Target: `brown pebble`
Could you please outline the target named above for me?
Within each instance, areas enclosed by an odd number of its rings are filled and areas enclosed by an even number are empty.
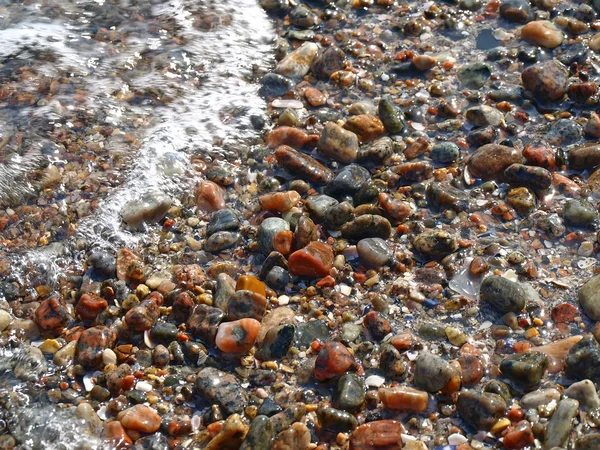
[[[314,372],[314,376],[317,381],[325,381],[334,378],[343,374],[354,365],[354,359],[346,347],[338,342],[332,341],[326,343],[321,349],[316,360]]]
[[[150,407],[140,404],[138,404],[119,413],[117,418],[126,429],[146,433],[152,433],[158,430],[160,427],[162,420],[155,410]]]

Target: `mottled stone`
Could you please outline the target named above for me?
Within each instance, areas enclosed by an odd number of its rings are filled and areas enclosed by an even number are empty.
[[[528,353],[522,353],[511,355],[505,358],[500,365],[500,369],[505,376],[518,385],[526,387],[532,387],[539,384],[549,363],[548,357],[544,353],[538,352],[530,352]]]
[[[531,21],[521,29],[521,39],[536,45],[551,49],[559,46],[562,42],[564,38],[563,34],[552,22],[545,20]]]
[[[526,305],[529,299],[527,292],[519,283],[511,281],[503,277],[497,276],[489,276],[481,283],[480,290],[480,297],[481,301],[490,303],[502,312],[520,312]]]
[[[507,405],[504,399],[499,395],[488,392],[479,393],[474,390],[463,390],[459,395],[457,403],[457,410],[459,414],[466,422],[477,430],[489,430],[505,414]]]
[[[318,147],[323,153],[331,158],[344,164],[349,164],[356,161],[359,145],[358,136],[354,133],[339,126],[333,122],[328,122],[322,132],[318,143]]]
[[[430,230],[422,233],[417,236],[414,241],[413,244],[416,250],[424,255],[432,257],[445,256],[454,252],[458,249],[458,244],[456,238],[446,231],[440,230]]]
[[[310,42],[306,42],[300,47],[289,54],[282,60],[278,64],[275,69],[275,72],[290,78],[300,78],[307,74],[313,61],[315,58],[318,51],[318,47],[317,44]]]
[[[360,240],[366,238],[375,238],[388,239],[391,234],[391,224],[385,217],[369,214],[365,214],[356,218],[342,227],[342,236],[348,239]]]
[[[242,389],[236,378],[230,374],[211,367],[203,368],[198,374],[195,383],[196,391],[211,404],[216,404],[222,409],[225,414],[229,415],[242,412],[246,405],[246,398],[244,389]]]
[[[529,90],[540,103],[555,102],[562,100],[565,97],[568,78],[568,71],[561,63],[555,60],[549,60],[529,67],[524,70],[521,75],[522,82],[525,89]]]
[[[327,184],[332,180],[333,174],[329,169],[312,157],[298,151],[287,145],[282,145],[276,148],[275,155],[278,163],[294,175],[316,184]]]
[[[295,276],[310,277],[323,277],[328,275],[332,267],[334,255],[332,249],[329,245],[316,241],[310,243],[304,248],[297,251],[291,254],[288,261],[290,273]]]

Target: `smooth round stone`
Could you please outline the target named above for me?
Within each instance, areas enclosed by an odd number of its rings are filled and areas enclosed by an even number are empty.
[[[179,331],[176,325],[172,323],[164,322],[159,322],[152,327],[150,331],[150,336],[153,341],[167,345],[171,342],[177,339],[178,331]]]
[[[246,398],[245,391],[240,385],[236,377],[226,372],[211,367],[207,367],[199,371],[196,379],[195,386],[197,392],[211,404],[217,404],[227,416],[238,413],[242,413],[246,405]]]
[[[600,320],[600,275],[596,275],[587,281],[578,291],[578,297],[579,303],[586,315],[594,320]]]
[[[419,413],[427,410],[429,402],[429,396],[427,392],[403,386],[399,386],[392,388],[380,388],[378,392],[379,398],[385,406],[386,408],[401,411],[406,411]]]
[[[518,214],[525,216],[529,214],[535,210],[536,204],[536,196],[529,188],[525,187],[516,187],[509,190],[506,197],[506,202],[516,210]]]
[[[584,227],[589,225],[597,219],[598,213],[592,204],[586,200],[578,199],[568,199],[563,206],[563,218],[567,224],[578,227]]]
[[[569,435],[573,426],[573,420],[576,416],[579,410],[579,401],[569,398],[565,398],[559,402],[557,407],[546,426],[546,431],[544,443],[544,448],[551,449],[560,447],[565,448],[569,439]]]
[[[474,390],[463,390],[459,395],[457,403],[457,411],[462,418],[476,430],[490,430],[496,423],[505,414],[507,405],[505,400],[499,395],[489,392],[480,393]]]
[[[454,163],[458,158],[460,154],[460,150],[458,146],[451,142],[443,142],[434,145],[430,152],[430,158],[435,162],[444,165],[449,165]]]
[[[159,192],[147,193],[136,199],[126,203],[121,210],[121,216],[123,221],[128,225],[137,228],[143,223],[156,223],[163,219],[170,208],[172,203],[170,198],[166,195]]]
[[[555,150],[545,141],[537,139],[528,142],[523,151],[523,156],[527,164],[544,168],[550,171],[555,170],[557,166]]]
[[[435,393],[443,389],[451,380],[457,376],[456,372],[447,361],[440,357],[429,352],[422,351],[416,360],[415,365],[415,369],[414,382],[416,386],[431,393]]]
[[[303,449],[308,449],[311,441],[311,434],[309,428],[301,422],[294,423],[288,428],[280,432],[274,439],[271,446],[271,450]]]
[[[57,366],[62,367],[66,367],[71,365],[74,363],[77,350],[78,341],[72,341],[60,349],[54,354],[53,361]],[[102,356],[99,357],[102,358]]]
[[[316,241],[308,244],[305,248],[298,250],[290,255],[288,261],[290,273],[295,276],[308,277],[323,277],[328,275],[333,265],[334,254],[332,249],[329,245]]]
[[[294,175],[308,181],[318,184],[326,184],[330,182],[333,177],[332,171],[312,157],[300,152],[289,146],[283,145],[276,148],[275,155],[278,163]]]
[[[600,33],[598,33],[593,36],[592,36],[588,42],[588,45],[591,50],[597,53],[600,53]]]
[[[587,82],[579,82],[571,83],[568,88],[567,93],[570,99],[575,102],[581,104],[585,104],[591,97],[595,96],[598,91],[598,85],[594,82],[589,81]],[[588,134],[596,138],[599,133],[598,128],[597,115],[591,115],[590,120],[586,126],[585,131]]]
[[[251,318],[246,318],[234,321],[222,323],[219,327],[215,339],[215,345],[224,353],[240,354],[248,352],[254,345],[257,339],[260,328],[260,322]]]
[[[565,119],[559,119],[551,124],[550,131],[546,134],[546,139],[551,145],[558,146],[569,146],[578,142],[583,138],[583,129],[581,125],[573,121]]]
[[[355,164],[351,164],[341,169],[325,190],[326,194],[335,197],[346,197],[349,195],[354,195],[361,188],[363,184],[370,180],[371,175],[369,171],[363,167]]]
[[[485,84],[492,74],[491,68],[488,64],[481,62],[477,62],[475,63],[462,65],[457,72],[457,76],[458,78],[465,88],[472,89],[479,89]]]
[[[576,170],[581,170],[592,169],[600,165],[600,145],[591,143],[592,144],[586,144],[572,148],[569,151],[568,158],[569,168]]]
[[[526,185],[536,189],[548,189],[552,184],[552,175],[548,170],[541,167],[529,166],[521,164],[513,164],[507,168],[504,173],[504,180],[510,184]]]
[[[526,41],[536,45],[551,49],[559,46],[562,42],[564,38],[562,31],[557,28],[552,22],[545,20],[531,21],[523,27],[521,31],[521,38]]]
[[[510,165],[523,162],[523,158],[520,151],[514,148],[496,144],[486,144],[477,149],[471,156],[468,165],[468,170],[472,176],[485,180],[498,180],[502,179],[503,173]]]
[[[321,223],[326,219],[328,211],[334,206],[338,204],[339,201],[328,195],[315,195],[309,197],[305,202],[305,207],[309,212],[313,220],[317,223]],[[299,226],[300,224],[300,218],[299,220]]]
[[[319,49],[318,45],[312,42],[306,42],[300,47],[289,54],[276,65],[275,72],[281,75],[291,78],[302,78],[307,74],[314,59]]]
[[[218,308],[205,305],[197,305],[187,322],[187,329],[192,336],[197,337],[205,343],[209,345],[213,345],[216,337],[219,325],[221,324],[225,317],[225,312]]]
[[[518,313],[525,307],[529,299],[527,292],[519,283],[511,281],[503,277],[493,275],[484,279],[480,287],[480,300],[491,304],[502,312],[513,312]]]
[[[257,351],[256,356],[259,360],[271,360],[283,358],[289,350],[294,340],[295,330],[295,325],[287,324],[275,327],[268,330],[264,338],[260,344]]]
[[[170,360],[170,356],[169,351],[164,345],[160,344],[153,349],[152,356],[152,360],[155,365],[159,367],[164,367],[169,364]]]
[[[338,230],[344,225],[352,219],[353,215],[354,209],[351,203],[345,201],[335,205],[328,209],[325,218],[325,224],[329,230]]]
[[[465,116],[469,122],[478,127],[483,127],[488,126],[497,127],[504,124],[504,116],[498,109],[485,105],[471,107],[466,111]]]
[[[319,320],[311,320],[311,321],[300,323],[296,326],[294,345],[299,348],[308,348],[314,340],[326,341],[330,340],[329,335],[329,330],[325,321]]]
[[[560,390],[553,388],[548,388],[544,389],[539,389],[532,392],[525,394],[521,399],[519,403],[523,409],[536,409],[540,406],[547,405],[552,402],[556,402],[560,401],[561,395]]]
[[[333,403],[335,407],[350,412],[354,412],[360,410],[365,400],[365,389],[363,381],[356,374],[346,374],[341,376],[336,385],[333,395]]]
[[[343,238],[351,239],[359,241],[366,238],[375,238],[388,239],[391,234],[391,224],[387,219],[381,216],[369,214],[365,214],[358,217],[344,225],[341,230]]]
[[[344,51],[339,48],[334,46],[330,46],[320,53],[315,59],[312,65],[312,71],[316,77],[322,80],[328,80],[333,73],[343,69],[345,60],[346,59]]]
[[[125,316],[125,321],[129,329],[133,331],[140,332],[150,329],[156,322],[160,314],[160,305],[163,303],[155,297],[153,297],[154,293],[141,303],[128,311]]]
[[[522,23],[526,23],[530,21],[532,17],[532,13],[528,0],[503,0],[500,6],[499,10],[501,17],[509,21],[513,22]]]
[[[526,387],[532,387],[537,385],[542,378],[545,370],[548,366],[549,362],[548,358],[544,353],[538,352],[532,352],[528,353],[522,353],[511,355],[504,359],[500,365],[500,369],[505,376],[518,385]]]
[[[577,400],[584,411],[591,411],[599,407],[600,407],[600,399],[596,390],[595,384],[590,380],[586,379],[572,384],[564,392],[564,396]]]
[[[103,326],[97,326],[84,330],[77,341],[77,357],[79,364],[86,368],[96,368],[102,365],[103,351],[114,343],[115,337],[114,332],[108,328]],[[54,356],[58,356],[59,352]]]
[[[384,317],[382,313],[373,310],[366,314],[363,320],[363,324],[368,331],[372,339],[376,341],[380,341],[384,339],[387,335],[391,333],[391,326],[388,320]]]
[[[274,192],[263,195],[259,198],[259,202],[264,209],[276,212],[283,213],[289,211],[297,205],[301,199],[301,196],[297,192],[292,190],[293,191],[279,192]]]
[[[413,244],[416,250],[424,255],[434,257],[441,256],[445,256],[454,252],[458,249],[458,243],[455,237],[450,234],[446,231],[440,230],[432,230],[421,233],[414,240]]]
[[[259,91],[260,95],[267,97],[282,97],[287,91],[291,91],[294,87],[294,82],[288,78],[283,76],[276,73],[267,73],[260,81],[262,85]]]
[[[299,4],[295,7],[294,7],[290,13],[290,22],[294,25],[300,27],[310,27],[314,25],[316,17],[312,10],[307,5]]]
[[[362,114],[360,115],[356,115],[349,117],[344,125],[344,128],[356,134],[361,142],[368,143],[384,135],[386,131],[382,122],[378,117],[367,114]]]
[[[222,209],[213,213],[207,226],[207,235],[210,236],[218,232],[225,231],[235,231],[239,230],[240,222],[235,212],[229,209]]]
[[[225,208],[225,200],[223,190],[218,184],[208,180],[204,180],[197,185],[195,192],[196,204],[200,211],[209,212],[213,212]]]
[[[341,127],[333,122],[328,122],[322,132],[318,142],[318,146],[319,150],[329,157],[344,164],[349,164],[356,161],[358,152],[359,144],[358,136],[354,133]]]
[[[274,433],[274,428],[272,423],[266,415],[258,415],[251,422],[250,427],[242,445],[240,446],[239,450],[269,450],[270,446],[270,442]]]
[[[389,247],[386,241],[380,238],[367,238],[359,241],[357,245],[357,250],[362,263],[366,266],[376,268],[383,266],[389,263],[393,256],[393,252]]]
[[[270,270],[265,278],[265,281],[268,286],[276,290],[283,290],[290,283],[291,279],[289,272],[285,269],[279,266],[275,266]]]
[[[345,411],[336,409],[329,406],[320,406],[317,410],[317,416],[320,424],[323,429],[331,432],[340,433],[351,431],[358,426],[358,422],[353,415]]]
[[[400,421],[392,420],[379,420],[366,423],[360,426],[354,431],[350,437],[350,450],[373,450],[382,449],[398,450],[402,448],[402,435],[404,431],[404,427]]]
[[[152,433],[158,430],[162,422],[161,417],[157,414],[155,410],[147,406],[140,404],[138,404],[119,413],[117,417],[123,426],[124,428],[144,433]]]
[[[566,374],[571,377],[578,380],[587,379],[597,382],[600,380],[600,345],[593,335],[586,335],[570,349],[566,359]]]
[[[331,341],[325,344],[321,349],[316,360],[314,372],[314,376],[317,381],[326,381],[344,374],[349,369],[354,365],[354,359],[348,350],[342,343]]]
[[[269,132],[266,137],[266,142],[269,148],[277,148],[283,145],[286,145],[296,149],[300,149],[314,142],[315,137],[298,128],[287,126],[280,126]]]
[[[559,62],[554,60],[550,60],[536,64],[527,68],[522,72],[521,77],[524,88],[530,91],[538,101],[542,103],[560,101],[565,97],[568,80],[568,72],[565,66]]]
[[[116,259],[113,253],[100,250],[96,250],[91,252],[88,258],[88,266],[93,269],[93,274],[102,278],[114,278],[116,274]]]
[[[403,131],[405,125],[404,116],[402,112],[393,102],[390,97],[384,97],[379,101],[378,108],[378,115],[384,126],[387,131],[392,134],[397,134]]]
[[[227,311],[229,320],[237,320],[247,318],[251,318],[260,321],[266,313],[267,301],[266,297],[258,293],[247,290],[237,290],[229,299],[227,305]]]
[[[241,238],[240,234],[236,232],[224,231],[219,231],[209,236],[204,245],[204,250],[211,253],[217,253],[224,250],[231,248],[237,245]]]
[[[264,255],[268,255],[273,249],[275,235],[282,231],[290,231],[290,224],[281,218],[271,217],[262,221],[261,225],[259,227],[257,239],[258,239],[259,247],[261,251]]]

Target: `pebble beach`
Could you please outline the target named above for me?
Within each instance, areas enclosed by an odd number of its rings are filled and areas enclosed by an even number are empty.
[[[51,0],[0,4],[0,449],[421,450],[600,450],[600,233],[600,2],[552,0],[338,0],[111,1],[70,3]]]

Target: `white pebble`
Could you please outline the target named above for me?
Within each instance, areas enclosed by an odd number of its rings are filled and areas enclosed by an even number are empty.
[[[304,106],[302,102],[297,100],[286,100],[276,99],[271,103],[272,107],[277,108],[285,108],[298,109],[302,109]]]
[[[352,291],[352,287],[345,284],[340,284],[340,292],[345,295],[350,295]]]
[[[86,392],[90,392],[93,388],[95,385],[93,381],[94,375],[92,374],[85,374],[83,378],[83,382]]]
[[[262,399],[266,399],[268,396],[268,394],[265,389],[261,388],[258,388],[256,391],[257,396]]]
[[[156,345],[152,340],[150,337],[149,330],[145,330],[144,333],[144,342],[148,348],[153,349],[157,346]]]
[[[457,446],[464,443],[468,442],[468,439],[464,436],[458,433],[455,433],[448,436],[448,444],[453,446]]]
[[[102,354],[102,358],[104,365],[111,364],[117,365],[117,356],[113,350],[109,349],[105,349]]]
[[[146,381],[139,381],[136,385],[136,389],[144,392],[148,392],[152,391],[152,385]]]
[[[382,386],[385,382],[385,378],[377,375],[372,375],[368,377],[367,377],[365,381],[365,385],[369,387],[378,387]]]
[[[290,300],[289,296],[285,295],[282,295],[278,297],[278,302],[279,306],[281,306],[288,305]]]

